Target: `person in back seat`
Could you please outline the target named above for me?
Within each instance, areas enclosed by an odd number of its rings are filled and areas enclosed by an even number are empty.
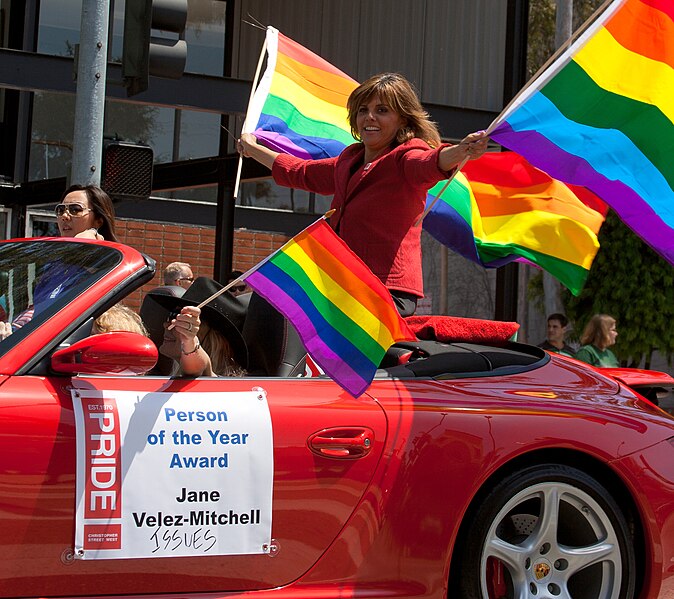
[[[245,306],[228,292],[224,292],[200,309],[196,306],[224,287],[214,280],[206,277],[198,277],[181,297],[164,296],[160,295],[153,298],[171,313],[164,326],[164,339],[159,349],[161,353],[172,358],[177,362],[174,374],[190,376],[241,376],[245,374],[248,362],[248,351],[241,333],[245,316]]]

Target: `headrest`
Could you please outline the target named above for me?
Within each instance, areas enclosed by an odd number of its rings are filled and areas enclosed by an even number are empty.
[[[404,319],[410,329],[419,339],[440,341],[445,343],[458,342],[482,343],[487,344],[495,343],[500,344],[514,339],[520,325],[515,322],[501,321],[445,316],[411,316]]]

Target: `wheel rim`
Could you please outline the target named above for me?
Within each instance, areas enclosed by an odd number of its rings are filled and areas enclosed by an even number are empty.
[[[586,492],[574,486],[557,482],[545,482],[528,487],[510,499],[499,512],[491,524],[483,547],[480,566],[482,597],[493,599],[511,599],[569,597],[576,599],[615,599],[619,597],[622,574],[622,554],[617,534],[608,513]]]

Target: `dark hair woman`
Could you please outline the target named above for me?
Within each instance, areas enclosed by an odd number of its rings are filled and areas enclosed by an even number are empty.
[[[59,203],[55,209],[60,235],[66,237],[81,237],[101,240],[118,241],[115,231],[115,217],[113,204],[109,195],[98,186],[90,185],[71,185],[63,194]]]

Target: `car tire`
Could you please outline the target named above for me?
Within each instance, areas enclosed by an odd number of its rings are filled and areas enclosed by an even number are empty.
[[[497,484],[481,503],[471,521],[457,575],[463,599],[505,599],[525,597],[554,597],[580,599],[634,599],[636,583],[635,552],[627,516],[602,484],[584,472],[569,466],[549,464],[532,467],[512,473]]]

